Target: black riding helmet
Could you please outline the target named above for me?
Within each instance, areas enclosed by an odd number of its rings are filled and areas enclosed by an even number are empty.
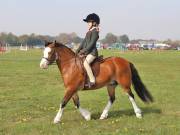
[[[95,22],[97,22],[95,23],[100,24],[100,19],[98,15],[94,13],[90,14],[86,17],[87,18],[82,20],[86,22],[92,22],[90,21]]]

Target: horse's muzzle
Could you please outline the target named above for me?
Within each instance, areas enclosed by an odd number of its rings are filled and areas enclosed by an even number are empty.
[[[49,64],[48,60],[44,58],[42,58],[40,64],[40,68],[45,69],[47,69]]]

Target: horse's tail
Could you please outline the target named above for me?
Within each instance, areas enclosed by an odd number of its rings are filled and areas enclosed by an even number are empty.
[[[153,98],[149,91],[148,91],[146,87],[141,80],[141,79],[136,68],[135,67],[131,62],[130,65],[130,66],[132,74],[132,83],[135,90],[138,95],[141,99],[143,101],[147,103],[149,102],[153,102]]]

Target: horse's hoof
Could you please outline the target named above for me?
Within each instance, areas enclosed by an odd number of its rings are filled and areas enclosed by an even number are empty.
[[[91,115],[88,115],[84,117],[87,121],[91,120]]]
[[[57,124],[61,121],[56,121],[54,120],[55,121],[52,123]]]
[[[140,119],[142,119],[142,114],[140,113],[136,113],[136,117]]]
[[[56,124],[60,122],[60,120],[56,119],[55,118],[53,123]]]
[[[88,121],[91,119],[91,114],[88,110],[81,108],[79,108],[80,112],[84,118]]]
[[[102,114],[100,118],[102,120],[107,118],[108,116],[108,114],[103,114],[105,115]]]

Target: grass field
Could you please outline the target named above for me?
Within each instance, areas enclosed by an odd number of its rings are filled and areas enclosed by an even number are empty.
[[[15,50],[10,52],[12,53],[0,54],[0,134],[3,135],[180,135],[180,51],[169,51],[155,52],[147,51],[138,53],[132,52],[121,53],[117,51],[101,51],[100,53],[107,57],[108,56],[122,56],[135,64],[143,81],[149,89],[155,99],[154,103],[148,105],[144,104],[134,92],[137,103],[142,110],[144,115],[143,119],[136,119],[133,109],[127,97],[119,86],[116,90],[116,100],[110,111],[108,119],[104,120],[99,120],[100,115],[104,108],[108,100],[106,88],[95,91],[85,91],[79,92],[81,104],[82,107],[91,111],[92,115],[92,120],[86,122],[75,108],[72,101],[69,102],[64,112],[61,123],[56,125],[52,123],[64,93],[64,86],[60,74],[56,65],[52,65],[48,70],[43,70],[39,68],[39,63],[43,52],[39,50],[31,50],[26,52]]]

